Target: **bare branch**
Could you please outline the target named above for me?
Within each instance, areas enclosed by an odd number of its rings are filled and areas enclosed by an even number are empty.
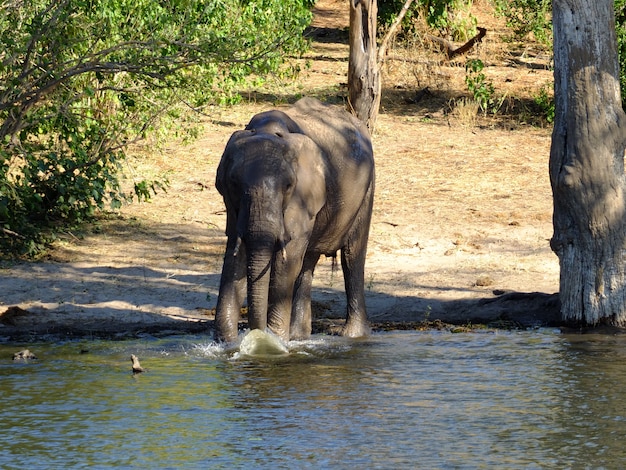
[[[446,55],[448,59],[452,59],[453,57],[467,53],[475,44],[482,41],[487,32],[486,28],[481,27],[477,27],[478,33],[464,44],[456,49],[449,41],[439,37],[428,35],[427,39],[437,44]]]
[[[5,234],[10,236],[24,240],[24,239],[27,238],[22,235],[9,229],[2,227],[0,227],[0,231]]]
[[[413,2],[413,0],[406,0],[401,10],[396,18],[392,24],[387,31],[381,42],[380,46],[379,46],[377,62],[379,67],[382,67],[385,59],[386,51],[390,43],[393,38],[397,33],[404,18],[408,10]]]

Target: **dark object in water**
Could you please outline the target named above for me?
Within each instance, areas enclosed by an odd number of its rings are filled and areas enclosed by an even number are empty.
[[[131,355],[132,366],[132,370],[133,374],[136,374],[141,373],[146,371],[141,365],[136,355]]]
[[[24,349],[24,350],[17,352],[13,354],[13,360],[15,361],[19,361],[36,360],[37,358],[34,354],[27,349]]]

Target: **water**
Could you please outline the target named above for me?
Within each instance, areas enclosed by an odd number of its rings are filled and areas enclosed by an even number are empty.
[[[394,332],[377,334],[363,341],[321,336],[308,342],[290,344],[290,355],[272,358],[246,358],[212,345],[206,337],[178,337],[118,342],[90,341],[28,345],[40,360],[15,364],[10,357],[23,345],[0,345],[0,468],[248,468],[297,469],[452,468],[621,468],[626,460],[626,337],[562,336],[552,329],[523,332],[460,333],[436,332]],[[129,355],[136,354],[148,372],[133,377]]]

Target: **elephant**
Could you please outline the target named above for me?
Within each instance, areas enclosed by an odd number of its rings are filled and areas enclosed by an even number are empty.
[[[215,316],[215,337],[218,342],[233,342],[237,339],[240,311],[247,294],[249,328],[270,331],[285,341],[310,338],[312,329],[311,294],[314,269],[321,255],[335,257],[340,249],[347,305],[346,321],[340,334],[350,337],[366,336],[369,332],[364,291],[364,268],[374,197],[375,173],[372,143],[368,130],[358,119],[337,106],[323,104],[317,99],[304,97],[285,110],[275,109],[254,115],[245,129],[233,133],[224,150],[216,175],[216,188],[223,197],[226,208],[226,246]]]

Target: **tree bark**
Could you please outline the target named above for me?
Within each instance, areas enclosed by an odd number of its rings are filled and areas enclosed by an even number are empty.
[[[350,46],[348,70],[348,87],[349,111],[366,124],[369,130],[373,133],[380,104],[381,90],[380,71],[377,61],[376,27],[377,15],[377,0],[350,0],[350,31],[349,36]]]
[[[554,202],[552,248],[559,258],[561,313],[563,320],[586,325],[607,324],[626,327],[626,307],[625,244],[626,240],[624,154],[626,143],[626,120],[621,104],[613,3],[609,0],[553,0],[555,101],[556,111],[550,156],[549,170]]]

